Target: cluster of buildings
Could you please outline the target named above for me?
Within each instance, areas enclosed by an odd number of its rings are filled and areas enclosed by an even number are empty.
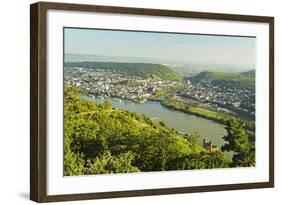
[[[119,73],[112,70],[108,70],[95,68],[75,67],[67,67],[64,71],[64,82],[68,85],[73,85],[87,91],[88,94],[92,94],[96,96],[109,96],[131,100],[137,102],[143,102],[146,100],[156,96],[161,92],[174,88],[180,84],[179,82],[164,80],[157,77],[148,77],[146,78],[138,76]],[[184,102],[184,99],[192,99],[197,102],[201,103],[202,107],[211,105],[215,107],[219,112],[235,114],[237,111],[241,111],[255,117],[255,90],[239,90],[213,85],[209,82],[193,84],[187,79],[184,88],[172,93],[174,94],[173,100]]]
[[[190,83],[186,83],[185,87],[179,94],[182,96],[194,99],[203,103],[211,103],[218,106],[219,111],[230,112],[229,109],[232,110],[247,112],[251,115],[255,115],[255,90],[240,90],[223,87],[215,86],[209,82],[207,83],[194,85]]]
[[[65,84],[69,85],[73,85],[87,91],[89,94],[98,95],[103,95],[121,98],[139,102],[143,102],[158,92],[178,85],[178,83],[176,82],[161,79],[157,77],[153,77],[145,78],[133,75],[127,75],[115,72],[111,70],[98,69],[77,67],[69,67],[65,69],[64,80]]]

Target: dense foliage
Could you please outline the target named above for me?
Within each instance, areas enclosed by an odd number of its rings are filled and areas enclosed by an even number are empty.
[[[255,79],[252,71],[250,72],[241,73],[221,72],[210,72],[204,71],[194,76],[190,79],[193,83],[197,84],[198,83],[204,84],[205,83],[210,83],[214,86],[224,87],[232,89],[236,89],[243,90],[247,89],[250,90],[254,90],[255,88]]]
[[[126,111],[120,110],[112,109],[110,102],[106,101],[102,104],[97,104],[82,98],[79,89],[72,87],[66,87],[64,94],[64,174],[68,176],[75,175],[100,174],[107,173],[123,173],[145,171],[175,170],[190,169],[220,168],[229,167],[230,162],[220,151],[210,152],[204,149],[196,143],[198,136],[198,132],[186,137],[169,128],[162,122],[154,122],[146,116]]]
[[[228,121],[226,125],[226,127],[227,135],[223,137],[226,142],[226,144],[222,146],[222,151],[233,151],[234,153],[232,160],[231,166],[234,167],[246,167],[255,166],[255,143],[249,141],[249,136],[243,127],[236,119],[231,119],[233,120]]]
[[[68,62],[70,63],[65,63],[65,67],[76,67],[95,68],[107,70],[111,70],[125,74],[138,76],[146,78],[149,77],[157,76],[158,77],[166,80],[179,81],[182,79],[180,75],[173,70],[167,66],[159,64],[145,63],[139,63],[107,62]]]

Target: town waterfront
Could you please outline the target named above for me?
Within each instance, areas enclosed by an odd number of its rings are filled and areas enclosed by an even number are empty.
[[[222,137],[226,134],[225,127],[224,125],[211,120],[210,120],[190,114],[175,110],[169,109],[163,106],[157,101],[152,101],[148,100],[143,103],[137,103],[127,100],[123,100],[116,98],[109,97],[113,108],[126,110],[131,112],[135,112],[143,114],[149,117],[155,121],[163,121],[168,127],[173,128],[178,131],[184,133],[190,134],[194,132],[194,131],[198,131],[200,135],[200,145],[205,137],[208,141],[212,141],[214,145],[219,147],[225,143]],[[104,97],[96,97],[84,96],[85,98],[93,101],[97,103],[101,103],[104,101]],[[224,153],[227,157],[231,158],[232,154],[230,153]]]

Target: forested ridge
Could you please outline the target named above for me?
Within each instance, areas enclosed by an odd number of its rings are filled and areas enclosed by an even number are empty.
[[[243,89],[254,90],[255,88],[255,80],[254,71],[251,71],[242,73],[226,72],[212,72],[204,71],[200,73],[190,78],[190,79],[194,84],[201,83],[210,83],[214,86],[224,87],[232,89],[236,89],[240,90]]]
[[[112,173],[125,173],[145,171],[156,171],[175,170],[198,169],[221,168],[244,166],[254,166],[254,146],[250,146],[247,135],[237,122],[229,122],[227,130],[229,134],[225,137],[226,145],[222,148],[228,151],[235,150],[235,154],[232,161],[228,160],[220,151],[210,152],[198,145],[198,133],[191,134],[187,137],[178,133],[174,130],[169,128],[162,122],[155,122],[146,116],[131,112],[113,109],[109,101],[106,101],[102,104],[97,104],[93,102],[82,98],[80,89],[72,87],[66,87],[64,93],[64,175],[68,176],[75,175],[101,174]]]
[[[150,77],[156,76],[163,79],[168,80],[176,81],[180,81],[182,78],[181,76],[169,67],[161,64],[143,63],[138,63],[116,62],[67,62],[69,63],[65,63],[65,67],[73,67],[73,66],[77,67],[94,68],[106,70],[110,70],[122,73],[123,74],[133,75],[143,77],[145,78]]]

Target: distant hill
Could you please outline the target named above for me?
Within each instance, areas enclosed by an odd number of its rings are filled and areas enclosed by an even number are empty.
[[[127,56],[108,56],[104,55],[86,54],[82,54],[66,53],[65,56],[65,62],[123,62],[142,63],[142,62],[149,63],[161,63],[156,60],[158,59],[150,58],[135,57]]]
[[[240,74],[246,77],[254,78],[255,76],[255,70],[249,70],[251,71],[243,72]]]
[[[197,74],[204,71],[213,72],[244,72],[253,69],[253,67],[249,65],[245,65],[227,64],[223,64],[199,63],[187,63],[189,64],[180,65],[176,67],[176,69],[181,71],[181,73],[194,75],[192,74]]]
[[[255,89],[255,79],[256,78],[244,76],[247,74],[242,73],[222,72],[210,72],[204,71],[190,78],[191,82],[194,84],[202,83],[201,84],[207,83],[211,83],[213,86],[228,87],[226,88],[237,89],[247,89],[251,90]]]
[[[169,67],[161,64],[143,63],[136,63],[106,62],[67,62],[66,64],[65,62],[65,67],[71,67],[75,66],[76,67],[97,68],[107,70],[112,70],[125,74],[134,75],[142,77],[149,77],[156,76],[163,79],[175,81],[179,81],[183,78],[182,77],[172,69]]]
[[[69,53],[65,53],[64,56],[64,61],[67,62],[118,62],[137,63],[152,63],[156,64],[173,65],[181,65],[185,63],[183,62],[179,62],[175,60],[166,59],[162,59],[154,57],[147,57],[127,56],[113,56],[107,55],[87,54]]]

